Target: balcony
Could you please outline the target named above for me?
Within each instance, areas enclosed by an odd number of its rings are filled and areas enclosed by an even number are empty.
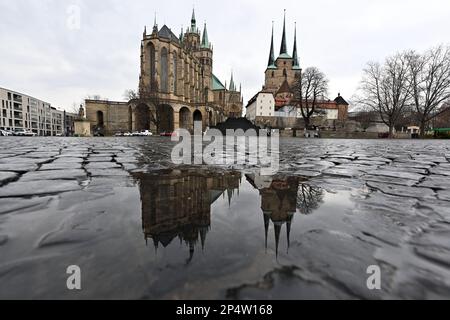
[[[15,102],[22,103],[22,96],[14,94],[13,97],[13,101]]]
[[[16,118],[23,119],[23,115],[21,111],[14,111],[14,118]]]

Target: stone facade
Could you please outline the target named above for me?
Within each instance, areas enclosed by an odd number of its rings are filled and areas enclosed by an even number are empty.
[[[185,32],[181,29],[181,34],[177,37],[167,25],[159,29],[156,20],[150,35],[145,28],[141,45],[141,65],[138,97],[126,103],[86,100],[87,119],[91,122],[94,132],[101,132],[107,136],[119,131],[136,131],[149,129],[157,133],[166,132],[171,132],[179,128],[192,130],[194,121],[202,121],[204,129],[223,121],[230,117],[241,117],[243,108],[241,89],[237,89],[232,75],[228,89],[213,73],[213,46],[209,41],[206,23],[201,34],[196,23],[195,12],[193,12],[190,26]]]

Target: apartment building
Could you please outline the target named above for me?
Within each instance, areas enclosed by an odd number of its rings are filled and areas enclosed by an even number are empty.
[[[56,109],[48,103],[24,94],[0,87],[0,99],[1,103],[0,120],[0,128],[6,130],[12,131],[25,130],[31,131],[35,133],[39,136],[50,136],[65,135],[65,112]]]

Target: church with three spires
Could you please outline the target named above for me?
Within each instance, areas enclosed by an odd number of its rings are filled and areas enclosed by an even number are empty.
[[[246,107],[246,117],[255,124],[264,127],[269,127],[283,129],[287,128],[302,129],[301,112],[296,108],[291,105],[294,95],[293,88],[295,83],[302,73],[298,52],[297,35],[297,28],[296,23],[294,30],[293,49],[289,52],[286,29],[286,13],[285,11],[282,33],[282,38],[278,57],[275,56],[274,35],[274,28],[272,23],[272,31],[269,57],[265,74],[265,81],[261,91],[255,94]],[[335,100],[330,100],[324,97],[320,103],[319,108],[321,112],[326,117],[324,122],[326,126],[335,125],[335,122],[345,121],[348,115],[348,109],[349,105],[339,93]]]

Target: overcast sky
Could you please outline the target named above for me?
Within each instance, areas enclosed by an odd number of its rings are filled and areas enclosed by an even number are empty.
[[[351,98],[358,86],[362,70],[367,61],[374,60],[378,61],[391,54],[404,49],[424,50],[432,46],[450,42],[450,0],[342,0],[338,1],[326,0],[282,0],[272,1],[250,0],[205,0],[185,1],[163,0],[0,0],[0,86],[24,93],[49,102],[54,106],[70,110],[73,102],[79,102],[88,94],[98,94],[111,100],[123,100],[123,92],[127,89],[137,89],[139,75],[140,47],[144,25],[151,29],[156,11],[159,26],[166,24],[178,35],[182,26],[189,26],[193,4],[196,10],[197,22],[203,29],[203,22],[207,22],[209,38],[214,46],[214,73],[224,82],[229,82],[231,70],[235,73],[236,83],[242,83],[245,102],[262,88],[269,53],[271,26],[275,22],[275,50],[279,53],[282,31],[283,9],[287,9],[287,28],[288,50],[292,52],[295,20],[298,27],[299,58],[302,67],[315,66],[325,72],[330,81],[330,98],[334,98],[339,91],[345,98]],[[80,23],[78,29],[74,15],[78,7],[80,11]]]

